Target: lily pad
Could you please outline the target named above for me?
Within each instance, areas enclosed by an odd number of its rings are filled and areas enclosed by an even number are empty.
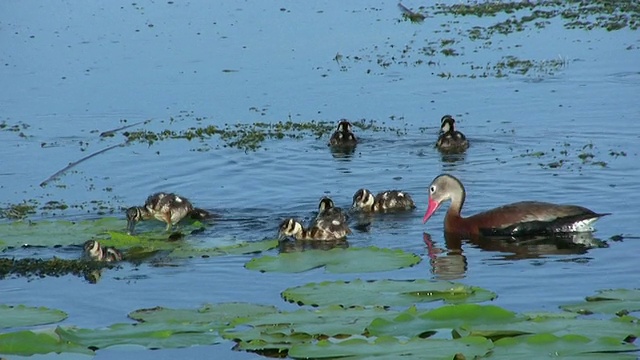
[[[385,271],[403,268],[415,265],[422,259],[417,255],[400,250],[396,250],[373,247],[366,248],[334,248],[330,250],[312,250],[290,253],[283,253],[276,256],[265,256],[253,259],[245,264],[245,268],[265,272],[275,272],[296,273],[322,267],[328,272],[337,273],[355,273]]]
[[[170,255],[173,257],[201,257],[210,256],[233,255],[238,255],[258,253],[273,249],[278,246],[278,239],[269,240],[250,242],[244,242],[237,244],[226,246],[211,248],[195,248],[182,246],[172,251]]]
[[[93,352],[86,347],[75,343],[63,341],[53,328],[42,331],[22,331],[0,334],[0,354],[7,354],[29,356],[36,354],[61,353],[61,352],[70,353],[74,353],[93,354]]]
[[[4,305],[0,305],[0,329],[49,324],[59,322],[67,318],[67,314],[60,310],[41,307],[30,307],[23,305],[14,306]]]
[[[496,294],[485,289],[447,281],[413,280],[378,280],[366,281],[357,279],[353,281],[343,281],[312,283],[287,289],[282,293],[282,297],[287,301],[305,305],[320,306],[334,304],[345,306],[406,306],[417,303],[441,300],[450,303],[482,302],[494,299]]]
[[[546,333],[532,335],[504,338],[495,342],[495,346],[492,352],[491,359],[528,359],[544,357],[549,358],[576,359],[637,359],[637,353],[631,354],[625,354],[622,352],[637,352],[638,348],[631,344],[620,342],[619,340],[608,338],[601,338],[594,340],[578,335],[570,335],[558,336]]]
[[[243,324],[240,330],[232,330],[225,332],[224,337],[248,343],[258,341],[268,343],[270,339],[276,339],[278,343],[288,343],[297,339],[307,341],[316,338],[357,335],[363,334],[372,320],[379,318],[386,318],[390,319],[396,316],[397,312],[392,312],[380,307],[354,307],[346,308],[336,305],[317,309],[302,309],[290,312],[282,312],[267,314],[255,317]],[[245,325],[252,326],[252,330],[247,331]]]
[[[357,338],[342,341],[322,340],[316,343],[306,343],[293,346],[289,351],[289,356],[293,358],[315,359],[334,358],[349,359],[353,358],[392,359],[400,358],[405,359],[469,359],[478,358],[487,354],[493,346],[490,340],[480,337],[471,337],[453,340],[433,339],[421,339],[415,338],[405,341],[390,337],[379,337],[374,340]]]
[[[510,323],[520,320],[515,313],[493,305],[463,304],[444,306],[424,312],[417,312],[410,309],[402,313],[394,319],[387,319],[379,318],[373,321],[368,328],[369,335],[386,335],[412,337],[416,336],[421,337],[427,337],[439,332],[451,335],[455,329],[473,324],[501,324]]]
[[[18,221],[0,224],[0,242],[5,247],[17,247],[25,245],[45,246],[64,245],[82,244],[85,240],[92,238],[99,239],[107,239],[106,231],[112,229],[123,228],[126,223],[123,219],[109,218],[100,218],[102,219],[75,221],[66,221],[62,220],[52,221],[40,221],[36,222],[28,221]]]
[[[640,289],[619,289],[617,290],[606,290],[598,291],[597,295],[587,297],[585,302],[560,306],[564,310],[584,314],[603,313],[607,314],[626,315],[630,313],[640,311]]]
[[[219,304],[209,304],[205,305],[199,309],[173,309],[158,307],[147,309],[139,309],[128,314],[129,318],[142,322],[186,323],[201,324],[219,323],[221,328],[231,323],[236,324],[246,321],[251,318],[257,316],[277,312],[276,308],[272,306],[259,305],[247,303],[221,303]]]
[[[61,340],[71,343],[84,345],[88,348],[96,350],[116,345],[140,345],[151,349],[176,348],[198,345],[211,345],[219,343],[222,339],[217,331],[208,324],[160,323],[146,323],[128,324],[124,323],[112,325],[104,329],[86,329],[67,327],[59,327],[55,330]]]

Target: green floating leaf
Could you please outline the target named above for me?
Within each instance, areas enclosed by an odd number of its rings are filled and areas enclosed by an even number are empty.
[[[273,240],[269,240],[250,242],[244,242],[237,244],[226,246],[211,248],[196,248],[183,246],[176,249],[169,255],[180,258],[185,257],[199,257],[210,256],[233,255],[238,255],[258,253],[273,249],[278,246],[278,239]]]
[[[357,338],[344,340],[339,342],[334,340],[322,340],[316,343],[305,343],[292,346],[288,354],[291,358],[316,359],[334,358],[349,359],[353,358],[392,359],[452,359],[456,358],[465,359],[472,359],[481,357],[488,353],[493,346],[491,341],[481,337],[469,337],[455,340],[433,339],[422,339],[414,338],[407,341],[403,341],[392,337],[380,337],[374,340]]]
[[[199,309],[170,309],[161,307],[157,307],[149,309],[142,309],[131,312],[128,316],[132,319],[142,322],[152,323],[178,323],[209,324],[217,323],[220,328],[230,325],[244,322],[248,319],[257,316],[277,312],[276,308],[272,306],[259,305],[247,303],[221,303],[219,304],[209,304],[205,305]]]
[[[265,272],[274,272],[297,273],[325,266],[326,272],[339,273],[355,273],[385,271],[403,268],[415,265],[421,261],[419,256],[399,250],[388,249],[373,247],[366,248],[336,248],[329,250],[312,250],[290,253],[283,253],[276,256],[265,256],[253,259],[245,264],[245,268]]]
[[[18,247],[26,244],[40,246],[45,246],[82,244],[84,240],[93,239],[106,239],[107,237],[105,232],[110,229],[124,228],[126,223],[123,219],[109,218],[100,218],[102,219],[75,221],[65,221],[61,220],[53,221],[40,221],[36,222],[28,221],[18,221],[0,224],[0,242],[2,242],[4,247]]]
[[[67,318],[67,314],[61,310],[45,308],[46,307],[29,307],[22,305],[14,306],[4,305],[0,305],[0,329],[49,324],[59,322]]]
[[[629,337],[640,337],[640,324],[610,320],[604,320],[577,318],[570,319],[556,318],[537,318],[532,320],[516,321],[511,323],[499,324],[474,324],[465,327],[465,332],[461,335],[467,335],[482,336],[490,338],[528,334],[550,333],[557,336],[572,335],[577,335],[592,339],[596,339],[604,337],[614,338],[621,342]]]
[[[461,327],[476,324],[501,324],[510,323],[521,320],[514,313],[494,305],[462,304],[445,306],[419,313],[412,311],[403,312],[396,318],[389,320],[380,318],[373,321],[368,328],[368,334],[377,336],[385,335],[411,337],[416,336],[423,337],[427,337],[439,332],[447,334],[451,334],[453,330],[457,329]]]
[[[16,355],[31,356],[35,354],[42,354],[66,352],[89,354],[94,353],[86,347],[75,343],[62,340],[53,328],[42,331],[22,331],[0,334],[0,354],[11,354]]]
[[[637,352],[638,348],[634,345],[609,338],[601,338],[594,340],[578,335],[570,335],[558,336],[546,333],[539,334],[504,338],[496,341],[490,359],[519,359],[557,358],[568,359],[601,359],[605,360],[610,359],[637,359],[637,353],[633,354],[625,354],[622,352]]]
[[[599,290],[597,295],[587,297],[585,302],[560,306],[564,310],[584,314],[603,313],[607,314],[626,315],[630,313],[640,311],[640,289],[620,289],[616,290]]]
[[[222,340],[218,332],[208,324],[162,323],[149,322],[151,323],[123,324],[115,324],[103,329],[91,329],[67,328],[57,327],[56,332],[63,341],[75,344],[80,344],[91,349],[101,349],[116,345],[140,345],[152,349],[158,349],[177,348],[198,345],[214,345]]]
[[[256,350],[277,349],[284,351],[293,344],[310,341],[316,338],[334,337],[338,336],[343,337],[363,334],[366,328],[371,321],[378,318],[392,318],[398,314],[379,307],[364,308],[360,307],[351,307],[346,309],[339,306],[331,306],[318,309],[302,309],[291,312],[281,312],[262,315],[247,321],[241,328],[225,332],[222,336],[239,342],[239,347],[246,350]],[[252,326],[249,330],[244,325]]]
[[[416,303],[442,300],[448,303],[480,302],[494,299],[496,294],[485,289],[447,281],[413,280],[386,280],[366,281],[358,279],[353,281],[344,281],[312,283],[297,287],[287,289],[281,294],[285,300],[303,305],[324,306],[322,305],[338,304],[346,307],[359,305],[366,306],[370,305],[379,306],[408,306]]]

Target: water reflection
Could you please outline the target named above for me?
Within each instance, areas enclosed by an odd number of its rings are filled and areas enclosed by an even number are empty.
[[[466,153],[441,153],[441,157],[442,165],[443,172],[450,172],[456,169],[457,165],[464,162],[466,159]]]
[[[330,250],[334,248],[348,248],[349,244],[346,239],[330,240],[298,240],[287,238],[279,242],[278,248],[280,253],[285,253],[300,252],[308,250]]]
[[[467,260],[462,247],[463,243],[467,242],[485,251],[501,252],[500,259],[507,260],[536,259],[551,255],[579,255],[587,253],[589,249],[608,247],[606,242],[593,236],[592,231],[579,233],[559,234],[518,238],[506,237],[465,237],[450,233],[444,233],[446,249],[438,248],[429,233],[423,233],[423,237],[433,274],[438,278],[450,280],[463,277],[467,269]]]

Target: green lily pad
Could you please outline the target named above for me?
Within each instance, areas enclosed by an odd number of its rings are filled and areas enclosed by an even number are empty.
[[[570,335],[558,336],[546,333],[539,334],[504,338],[496,341],[492,352],[491,359],[524,359],[541,358],[584,359],[637,359],[637,353],[633,354],[625,354],[622,352],[637,352],[638,348],[632,344],[624,343],[612,338],[601,338],[594,340],[578,335]]]
[[[346,308],[336,305],[317,309],[302,309],[291,312],[282,312],[267,314],[256,317],[244,323],[241,329],[229,330],[224,333],[224,337],[247,343],[261,341],[266,345],[274,341],[278,344],[287,344],[299,340],[308,341],[314,338],[357,335],[363,334],[372,320],[379,318],[392,318],[398,314],[379,307],[354,307]],[[247,331],[245,325],[253,327]],[[268,348],[277,348],[272,345]]]
[[[60,310],[41,307],[30,307],[22,305],[14,306],[4,305],[0,305],[0,329],[49,324],[59,322],[67,318],[68,315],[64,312]]]
[[[29,356],[36,354],[61,353],[61,352],[70,353],[74,353],[93,354],[93,352],[86,347],[72,342],[63,341],[53,328],[40,331],[22,331],[0,334],[0,354],[7,354]]]
[[[278,239],[269,240],[250,242],[244,242],[237,244],[226,246],[211,248],[200,248],[186,247],[184,246],[177,248],[171,252],[170,256],[179,258],[186,257],[199,257],[210,256],[233,255],[240,255],[258,253],[273,249],[278,246]]]
[[[640,326],[636,323],[611,320],[586,319],[582,318],[567,319],[559,318],[539,318],[534,320],[515,321],[510,324],[476,324],[464,326],[460,332],[460,336],[482,336],[490,338],[497,338],[509,336],[549,333],[557,336],[572,335],[577,335],[592,339],[596,339],[604,337],[616,338],[619,342],[629,337],[640,337]]]
[[[146,323],[128,324],[124,323],[112,325],[104,329],[86,329],[67,327],[57,327],[56,332],[62,341],[81,345],[94,350],[101,349],[116,345],[140,345],[152,349],[158,349],[177,348],[198,345],[211,345],[219,343],[222,339],[217,330],[209,324],[163,323],[150,322]]]
[[[105,232],[110,229],[122,228],[127,224],[123,219],[109,218],[102,218],[94,220],[70,221],[59,220],[55,221],[40,221],[36,222],[28,221],[18,221],[0,224],[0,240],[4,247],[17,247],[25,245],[46,246],[82,244],[86,240],[94,238],[97,239],[106,239],[107,237]]]
[[[149,309],[139,309],[128,314],[129,318],[142,322],[153,323],[178,323],[209,324],[218,323],[220,328],[232,324],[236,324],[244,322],[253,317],[265,314],[278,312],[276,308],[272,306],[259,305],[247,303],[221,303],[219,304],[209,304],[205,305],[199,309],[170,309],[161,307],[157,307]]]
[[[415,338],[405,341],[390,337],[379,337],[374,340],[358,338],[347,339],[343,341],[323,340],[316,343],[307,343],[294,345],[289,351],[288,355],[293,358],[315,359],[334,358],[349,359],[353,358],[388,359],[394,359],[398,358],[405,359],[469,359],[478,358],[488,353],[493,346],[491,341],[481,337],[469,337],[455,340],[433,339],[421,339]]]
[[[630,313],[640,311],[640,289],[619,289],[617,290],[606,290],[598,291],[597,295],[587,297],[585,302],[560,306],[564,310],[584,314],[603,313],[607,314],[626,315]]]
[[[385,271],[403,268],[415,265],[422,260],[419,256],[399,250],[386,249],[373,247],[365,248],[336,248],[329,250],[312,250],[290,253],[283,253],[276,256],[265,256],[253,259],[245,264],[245,268],[265,272],[275,272],[296,273],[322,267],[328,272],[337,273],[355,273]]]
[[[494,299],[496,294],[485,289],[447,281],[413,280],[384,280],[366,281],[358,279],[353,281],[344,281],[313,283],[287,289],[281,293],[285,300],[303,305],[321,306],[325,305],[336,304],[347,307],[360,305],[365,306],[369,305],[380,306],[408,306],[416,303],[442,300],[448,303],[480,302]]]
[[[387,319],[379,318],[373,321],[368,328],[368,334],[377,336],[386,335],[411,337],[415,336],[422,337],[427,337],[439,332],[451,334],[454,329],[473,324],[500,324],[511,323],[515,321],[520,321],[517,315],[514,313],[494,305],[462,304],[444,306],[424,312],[406,311],[402,313],[394,319]]]

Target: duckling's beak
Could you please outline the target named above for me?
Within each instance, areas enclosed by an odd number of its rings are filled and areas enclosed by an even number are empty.
[[[127,221],[127,233],[128,235],[132,235],[134,231],[135,226],[137,222],[137,221],[131,218],[128,218]]]

